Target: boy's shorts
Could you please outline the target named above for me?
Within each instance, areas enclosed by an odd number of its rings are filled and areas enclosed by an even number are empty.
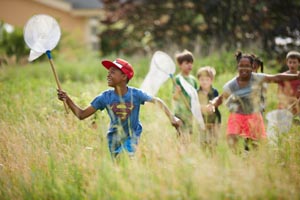
[[[110,152],[113,156],[116,156],[124,150],[130,155],[132,155],[135,153],[138,142],[139,137],[130,137],[130,136],[121,139],[117,134],[113,134],[115,135],[110,135],[107,137],[108,141],[108,145]]]
[[[266,138],[266,133],[263,119],[261,113],[246,114],[230,113],[229,118],[228,116],[227,131],[227,135],[239,135],[245,138],[249,138],[255,140]]]

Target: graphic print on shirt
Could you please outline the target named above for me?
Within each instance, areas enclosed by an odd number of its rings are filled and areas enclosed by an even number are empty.
[[[114,114],[118,117],[123,121],[127,119],[127,118],[130,114],[131,112],[134,107],[134,105],[130,102],[126,103],[116,103],[111,105],[110,107]]]

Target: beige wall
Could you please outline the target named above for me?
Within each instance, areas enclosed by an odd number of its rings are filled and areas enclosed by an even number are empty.
[[[81,42],[88,43],[86,35],[87,22],[87,18],[83,17],[73,16],[72,13],[48,7],[44,5],[33,0],[0,0],[0,20],[1,20],[14,26],[23,28],[28,19],[32,16],[36,14],[47,14],[55,18],[58,22],[62,31],[66,37],[70,36]]]

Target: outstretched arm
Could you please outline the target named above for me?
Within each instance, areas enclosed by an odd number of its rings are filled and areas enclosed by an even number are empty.
[[[171,122],[172,125],[177,128],[182,124],[181,120],[177,118],[177,117],[173,115],[167,106],[161,99],[157,97],[153,97],[153,98],[150,102],[157,104],[165,113],[168,117]]]
[[[224,96],[224,94],[222,94],[216,97],[210,102],[213,106],[217,107],[222,104]]]
[[[264,81],[270,83],[277,83],[283,81],[288,81],[300,79],[300,74],[298,71],[298,74],[286,74],[282,73],[273,75],[269,75],[269,74],[265,76]]]
[[[223,92],[225,93],[223,93],[220,95],[216,97],[212,100],[211,100],[207,106],[209,110],[213,110],[211,111],[215,112],[215,107],[217,107],[223,103],[224,99],[227,99],[229,95],[230,94]]]
[[[58,94],[58,99],[62,101],[66,100],[65,101],[70,109],[71,109],[74,114],[78,119],[82,120],[90,116],[96,112],[96,109],[91,106],[86,107],[88,108],[82,109],[75,104],[72,100],[67,94],[67,93],[63,91],[58,89],[57,92],[58,90],[57,96]]]

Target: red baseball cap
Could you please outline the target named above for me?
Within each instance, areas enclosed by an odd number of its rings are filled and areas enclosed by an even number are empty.
[[[106,69],[110,69],[112,67],[116,67],[120,69],[123,73],[127,75],[128,80],[129,80],[133,77],[134,73],[133,67],[126,61],[122,59],[118,58],[114,61],[104,60],[103,59],[102,64]]]

